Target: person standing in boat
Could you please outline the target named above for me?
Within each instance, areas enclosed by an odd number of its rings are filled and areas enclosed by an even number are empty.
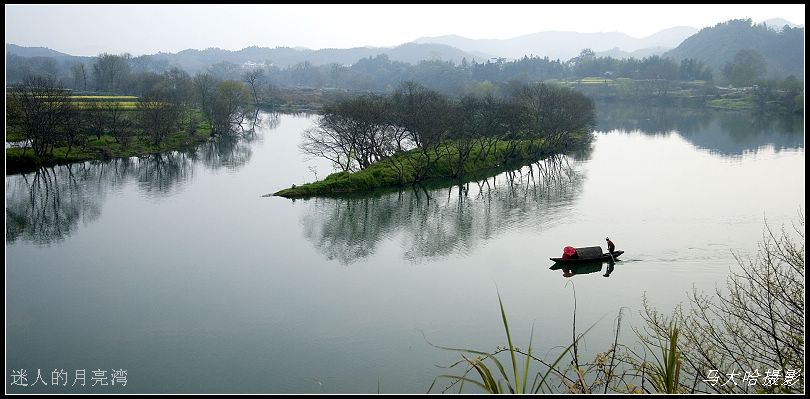
[[[615,244],[608,238],[610,237],[606,237],[608,253],[613,254],[615,250]]]

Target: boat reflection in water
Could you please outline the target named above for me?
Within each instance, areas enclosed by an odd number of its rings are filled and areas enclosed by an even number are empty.
[[[575,263],[565,262],[555,262],[555,264],[550,267],[550,270],[562,270],[563,274],[563,277],[569,278],[575,275],[589,274],[599,272],[602,270],[603,264],[607,263],[607,268],[603,277],[609,277],[615,268],[615,262],[612,260],[602,261],[604,260],[596,260],[592,261],[584,261]]]

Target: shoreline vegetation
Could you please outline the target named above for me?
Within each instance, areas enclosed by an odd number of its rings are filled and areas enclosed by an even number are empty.
[[[255,96],[251,105],[251,91],[240,81],[220,80],[206,73],[192,76],[175,68],[162,74],[147,73],[126,75],[128,65],[118,56],[104,56],[112,64],[110,73],[119,78],[103,80],[99,74],[98,92],[72,91],[64,88],[64,84],[50,76],[29,76],[22,81],[7,88],[6,163],[6,174],[18,173],[35,170],[40,167],[87,161],[150,155],[156,153],[187,149],[216,137],[238,135],[254,130],[258,115],[254,105],[260,103]],[[246,130],[251,121],[253,126]]]
[[[7,129],[5,141],[13,145],[6,148],[6,174],[30,172],[40,167],[107,159],[149,155],[168,151],[185,150],[210,140],[213,136],[210,128],[200,118],[200,110],[193,110],[197,123],[196,128],[186,132],[179,130],[168,135],[158,146],[146,140],[137,140],[124,144],[107,134],[88,140],[83,147],[69,149],[66,145],[54,147],[53,152],[41,157],[34,155],[30,148],[16,147],[14,143],[26,141],[26,135],[19,129]],[[698,94],[694,87],[705,87],[706,82],[695,81],[692,88],[683,88],[663,93],[648,93],[642,98],[657,104],[675,103],[680,106],[698,109],[710,109],[743,112],[763,112],[758,103],[755,88],[715,90],[710,94],[705,92]],[[610,102],[636,102],[643,99],[617,90],[621,79],[584,78],[578,80],[551,82],[584,93],[592,99]],[[350,178],[344,175],[333,174],[326,179],[278,191],[275,195],[292,198],[353,192],[340,189],[348,180],[369,180],[368,176],[360,175]],[[323,112],[323,98],[334,103],[339,96],[332,93],[323,96],[314,91],[304,100],[263,104],[262,109],[267,107],[278,112]],[[102,96],[91,94],[70,97],[85,110],[92,109],[95,105],[105,106],[104,100],[115,97],[117,107],[129,113],[136,110],[138,98],[133,96]],[[373,184],[374,188],[389,187],[400,187],[413,182],[405,180],[394,183],[389,180]],[[497,169],[500,164],[494,163],[489,165],[468,165],[467,172]],[[459,178],[450,174],[439,174],[434,179]],[[539,159],[530,157],[518,159],[522,161],[531,161]],[[519,160],[512,160],[511,165]]]
[[[147,141],[136,141],[125,145],[115,141],[115,138],[109,135],[102,135],[101,138],[89,140],[83,148],[73,148],[70,152],[66,146],[54,147],[53,152],[42,157],[37,157],[30,148],[24,148],[18,147],[6,148],[6,175],[31,172],[39,168],[97,160],[107,160],[115,158],[121,158],[138,157],[171,151],[180,151],[192,148],[213,138],[209,129],[199,124],[199,129],[191,134],[181,131],[168,135],[164,141],[157,145]]]
[[[26,150],[22,147],[6,147],[6,174],[24,173],[35,170],[40,167],[107,159],[149,155],[162,152],[188,149],[212,139],[210,128],[199,122],[195,133],[190,133],[179,131],[169,135],[164,143],[157,145],[144,141],[123,145],[115,140],[114,136],[106,135],[89,140],[84,148],[74,148],[69,152],[67,146],[55,147],[53,153],[43,157],[36,157],[30,149]],[[758,112],[754,95],[744,90],[733,90],[726,94],[706,96],[691,96],[676,92],[647,99],[665,103],[674,101],[680,106],[698,109],[709,109],[744,112]],[[269,104],[270,108],[278,112],[322,112],[323,106],[317,99],[311,99],[300,104]],[[308,183],[292,189],[281,190],[273,195],[297,197],[312,195],[328,195],[322,188],[316,189],[312,186],[316,183],[339,183],[336,181],[328,182],[324,179],[317,182]],[[624,98],[612,95],[603,96],[595,95],[593,88],[588,95],[601,101],[616,102],[637,102],[635,98]],[[25,135],[18,129],[6,130],[5,142],[10,143],[26,141]],[[590,81],[586,79],[581,82],[568,82],[567,86],[580,91],[583,85],[597,85],[596,78]],[[495,164],[488,167],[473,166],[467,171],[496,168]],[[384,183],[382,187],[395,187],[410,183],[409,182],[393,184]],[[439,178],[453,178],[454,176],[446,175]],[[598,83],[606,84],[601,78]],[[308,192],[312,194],[295,194]],[[333,193],[343,192],[338,190]]]
[[[388,96],[353,90],[297,89],[275,89],[272,96],[259,94],[256,79],[262,79],[261,73],[252,81],[247,73],[244,82],[220,81],[205,73],[192,78],[176,70],[157,79],[175,83],[173,92],[156,85],[150,90],[142,90],[141,96],[110,94],[116,91],[88,92],[63,90],[57,81],[36,82],[49,87],[33,87],[24,83],[7,90],[7,96],[13,105],[16,90],[27,89],[29,99],[37,96],[34,92],[45,91],[50,100],[71,105],[78,121],[65,121],[61,138],[44,132],[26,133],[26,122],[14,121],[20,117],[11,111],[6,133],[6,174],[23,173],[45,166],[146,155],[168,151],[184,150],[205,142],[219,133],[231,134],[246,118],[252,108],[267,108],[280,112],[303,112],[327,113],[336,104],[355,98],[384,99]],[[678,82],[661,79],[644,80],[604,77],[586,77],[575,79],[552,79],[540,84],[583,95],[592,101],[644,103],[753,113],[781,115],[803,113],[803,94],[764,82],[750,87],[719,87],[708,81],[698,80]],[[331,175],[326,179],[275,193],[284,197],[333,194],[356,191],[345,186],[350,180],[362,187],[392,187],[419,182],[403,173],[395,180],[382,168],[373,168],[377,175],[361,174],[357,176]],[[507,98],[516,85],[489,85],[488,89],[462,97]],[[464,166],[465,172],[496,168],[501,163],[513,163],[518,160],[506,160],[483,165],[473,164]],[[458,174],[437,171],[429,178],[458,178]],[[444,152],[453,153],[452,139],[445,145]],[[39,141],[45,150],[34,151],[33,141]],[[144,111],[154,114],[151,122],[141,115]],[[148,109],[150,104],[169,105],[161,109]],[[533,156],[521,156],[520,161],[538,160]],[[159,137],[146,129],[162,130]],[[158,126],[174,124],[174,131]],[[216,106],[233,108],[217,110]],[[253,107],[249,104],[253,92]]]
[[[753,112],[770,115],[802,115],[804,110],[803,92],[796,87],[801,81],[788,79],[782,82],[762,81],[747,87],[717,86],[715,82],[701,80],[687,81],[674,81],[662,79],[640,79],[593,77],[586,77],[579,79],[551,80],[547,83],[557,84],[573,89],[584,94],[595,101],[640,102],[665,106],[673,105],[682,107],[701,108]]]

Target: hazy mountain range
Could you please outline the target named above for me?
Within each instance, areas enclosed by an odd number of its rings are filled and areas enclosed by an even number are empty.
[[[633,57],[640,58],[655,54],[660,54],[675,47],[698,30],[690,27],[676,27],[663,30],[646,38],[637,39],[620,32],[594,33],[562,32],[558,31],[540,32],[504,40],[489,39],[479,40],[470,39],[455,35],[420,39],[391,48],[363,47],[344,49],[326,49],[314,50],[303,48],[280,47],[274,48],[252,46],[235,51],[212,48],[201,50],[189,49],[174,53],[158,53],[150,56],[155,60],[179,66],[193,73],[215,63],[224,61],[239,64],[247,62],[265,63],[269,60],[273,65],[283,68],[302,62],[309,62],[314,65],[323,65],[331,63],[350,65],[363,58],[385,54],[393,61],[399,61],[415,64],[422,60],[441,60],[459,63],[465,58],[469,62],[484,62],[492,58],[518,59],[526,55],[547,56],[552,59],[567,60],[577,55],[583,48],[591,48],[600,56],[613,56],[619,58]],[[7,43],[6,52],[24,57],[44,56],[64,60],[73,56],[43,47],[22,47]],[[85,60],[93,57],[79,57]]]
[[[581,33],[577,32],[555,31],[538,32],[509,39],[469,39],[461,36],[453,35],[434,37],[423,37],[414,41],[418,43],[435,43],[449,45],[465,51],[490,54],[494,56],[515,59],[526,55],[547,56],[551,59],[559,59],[564,61],[577,56],[582,49],[589,48],[596,52],[602,52],[617,48],[625,52],[634,52],[642,49],[657,48],[670,49],[676,47],[685,39],[698,31],[696,28],[682,26],[665,29],[649,36],[639,39],[620,32]]]
[[[764,21],[767,26],[751,25],[750,19],[730,21],[701,29],[682,26],[665,29],[647,37],[635,38],[620,32],[587,33],[556,31],[539,32],[507,39],[471,39],[455,35],[420,38],[412,42],[389,48],[371,47],[314,50],[303,48],[280,47],[272,48],[254,46],[235,51],[212,48],[201,50],[189,49],[174,53],[159,53],[148,56],[150,62],[181,67],[190,73],[202,70],[213,64],[225,62],[243,66],[251,64],[272,65],[283,68],[306,62],[316,65],[332,64],[351,65],[364,58],[386,55],[390,60],[415,64],[423,60],[451,61],[458,64],[464,61],[481,63],[493,58],[516,59],[532,55],[565,61],[578,55],[583,48],[590,48],[598,56],[621,58],[634,57],[639,59],[653,55],[665,55],[676,59],[693,58],[703,61],[718,74],[740,49],[755,48],[769,61],[768,74],[786,76],[790,74],[803,77],[804,61],[803,25],[797,25],[779,17]],[[27,57],[50,57],[61,63],[90,62],[96,57],[73,56],[43,47],[23,47],[6,43],[6,54]],[[796,29],[791,29],[786,35],[781,29],[786,25]]]
[[[654,55],[660,55],[671,49],[667,47],[650,47],[628,52],[629,51],[624,51],[617,47],[604,51],[595,51],[595,57],[610,57],[620,59],[632,58],[641,59]]]
[[[240,65],[249,62],[270,64],[283,68],[303,62],[309,62],[314,65],[324,65],[332,63],[351,65],[364,58],[386,54],[391,60],[415,64],[422,60],[437,60],[452,61],[458,64],[465,58],[469,61],[484,62],[492,56],[475,52],[468,52],[443,44],[429,44],[408,43],[390,48],[361,47],[345,49],[328,49],[314,50],[303,48],[280,47],[274,48],[252,46],[235,51],[212,48],[201,50],[191,49],[183,50],[177,53],[158,53],[149,56],[155,61],[164,61],[171,65],[177,65],[191,73],[198,71],[218,62],[228,62]],[[24,47],[6,43],[6,52],[23,57],[51,57],[61,61],[69,59],[87,60],[95,57],[77,57],[42,47]]]
[[[94,59],[95,57],[74,56],[44,47],[31,47],[19,46],[14,44],[6,43],[6,53],[17,55],[23,57],[49,57],[54,58],[58,61],[69,59],[72,60],[85,60]]]

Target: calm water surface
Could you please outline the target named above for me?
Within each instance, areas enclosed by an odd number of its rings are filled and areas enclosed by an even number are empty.
[[[264,125],[251,140],[211,142],[194,152],[58,167],[31,174],[6,176],[6,385],[10,392],[181,392],[366,393],[383,392],[424,392],[441,370],[434,366],[460,360],[457,354],[430,347],[422,334],[434,344],[490,350],[506,343],[500,319],[496,288],[503,298],[516,344],[525,347],[532,322],[536,322],[534,344],[540,354],[571,341],[572,283],[578,300],[577,324],[580,331],[597,322],[581,349],[586,358],[609,347],[619,308],[635,324],[643,293],[665,312],[684,299],[690,288],[711,289],[735,266],[732,253],[753,254],[766,220],[774,227],[794,220],[805,204],[803,120],[762,120],[744,114],[653,108],[632,108],[600,103],[596,139],[590,153],[550,160],[463,186],[381,193],[359,198],[292,200],[261,195],[327,175],[331,168],[323,161],[305,159],[297,149],[301,131],[314,124],[314,116],[264,115]],[[548,268],[564,246],[603,245],[606,234],[625,252],[608,279],[602,269],[568,278]],[[127,369],[127,386],[91,386],[91,370]],[[12,370],[27,369],[29,385],[40,370],[48,386],[10,387]],[[51,386],[51,371],[65,368],[69,386]],[[87,369],[87,387],[72,386],[76,369]],[[621,335],[625,343],[633,342],[632,331]]]

